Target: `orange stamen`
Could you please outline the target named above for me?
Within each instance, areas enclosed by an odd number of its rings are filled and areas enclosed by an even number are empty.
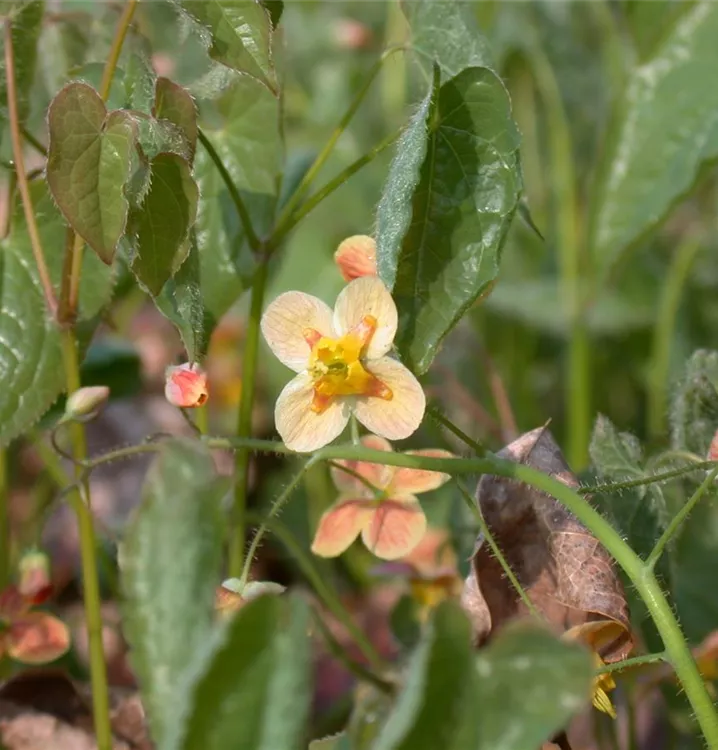
[[[322,334],[314,329],[310,328],[305,328],[303,331],[303,336],[305,340],[312,350],[322,338]]]

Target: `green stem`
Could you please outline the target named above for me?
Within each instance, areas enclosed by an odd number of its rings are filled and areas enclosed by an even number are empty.
[[[486,450],[484,446],[466,434],[457,426],[442,414],[441,410],[433,404],[429,404],[427,408],[427,413],[436,421],[472,449],[478,458],[486,455]]]
[[[666,661],[666,656],[665,652],[660,652],[631,658],[609,664],[605,664],[596,670],[596,674],[610,673],[627,671],[642,666]]]
[[[694,240],[690,239],[681,243],[673,258],[663,289],[658,309],[658,319],[654,330],[652,360],[649,367],[648,398],[648,433],[651,438],[658,438],[663,434],[666,408],[666,394],[670,365],[671,344],[673,339],[677,314],[687,277],[701,244]]]
[[[699,461],[668,471],[654,474],[644,477],[632,480],[628,480],[620,482],[580,487],[577,491],[581,494],[589,494],[618,492],[625,489],[657,483],[663,482],[702,470],[709,470],[716,467],[716,462],[707,460],[705,461]]]
[[[474,501],[471,495],[465,486],[460,480],[456,480],[457,485],[466,504],[475,517],[479,525],[480,530],[488,543],[494,556],[498,561],[508,579],[527,608],[530,614],[540,620],[543,619],[511,568],[503,553],[495,540],[485,520],[479,503]]]
[[[328,461],[327,463],[332,467],[347,474],[347,475],[351,476],[362,484],[378,498],[384,494],[384,491],[376,487],[367,479],[358,472],[345,465],[335,461]],[[358,443],[352,443],[356,445]]]
[[[566,307],[570,333],[564,390],[566,395],[568,461],[574,470],[582,469],[587,463],[591,423],[590,356],[584,306],[581,299],[582,242],[577,184],[573,161],[572,136],[558,84],[550,63],[541,50],[533,49],[530,56],[538,87],[544,103],[548,121],[548,133],[552,180],[555,187],[554,206],[556,213],[556,240],[563,300]]]
[[[248,242],[251,249],[256,253],[259,249],[261,243],[253,228],[251,219],[240,193],[217,151],[202,129],[198,129],[198,138],[215,165],[224,183],[233,202]]]
[[[247,438],[251,435],[256,379],[261,317],[268,274],[268,261],[264,257],[256,270],[251,291],[251,302],[242,362],[242,389],[238,417],[237,434],[238,438]],[[250,450],[241,448],[237,453],[235,467],[235,489],[229,541],[229,576],[238,576],[243,566],[245,543],[245,523],[244,519],[248,490],[250,459]]]
[[[10,578],[11,562],[11,536],[9,506],[9,491],[7,471],[7,452],[5,448],[0,451],[0,591],[2,591],[9,582]]]
[[[718,475],[718,466],[711,471],[689,499],[673,518],[653,548],[646,561],[646,566],[652,570],[656,565],[668,543],[678,531],[681,526],[695,506],[700,500],[708,489],[710,487],[715,484],[715,480]]]
[[[398,130],[387,137],[371,150],[346,168],[313,195],[298,208],[296,212],[279,221],[275,230],[269,242],[270,248],[276,248],[284,238],[296,225],[324,200],[364,166],[369,163],[387,148],[399,137],[401,131]]]
[[[123,45],[136,7],[138,0],[128,0],[124,8],[117,27],[113,41],[103,72],[99,93],[103,101],[107,102],[110,92],[112,82],[117,66]]]
[[[314,565],[311,557],[305,553],[290,531],[277,518],[263,518],[257,513],[248,513],[248,519],[266,524],[271,531],[283,544],[297,563],[314,590],[326,607],[346,629],[358,647],[375,670],[382,672],[384,668],[382,660],[362,630],[358,627],[349,611],[345,608],[336,592],[330,587]]]
[[[323,167],[339,139],[344,132],[363,101],[371,86],[386,61],[396,52],[404,48],[399,46],[387,49],[371,69],[364,83],[356,95],[345,113],[320,152],[303,177],[296,189],[283,208],[277,222],[277,227],[287,223],[319,172]]]
[[[41,155],[47,157],[48,152],[45,146],[23,125],[20,129],[22,138]]]
[[[267,522],[276,516],[289,499],[296,488],[303,479],[306,473],[316,461],[310,457],[303,465],[284,490],[274,501],[265,520],[259,527],[252,540],[241,574],[239,588],[240,592],[244,589],[249,579],[252,564],[260,543],[266,533],[268,527]]]
[[[84,601],[89,653],[94,723],[98,750],[112,750],[112,733],[109,715],[109,700],[106,668],[102,636],[101,602],[96,552],[97,546],[90,504],[89,482],[85,478],[80,489],[69,494],[69,501],[77,517],[83,580]],[[67,329],[62,332],[62,343],[67,392],[72,393],[80,388],[79,364],[76,341],[72,330]],[[75,421],[70,426],[73,451],[76,461],[81,462],[86,459],[87,449],[84,425]],[[84,471],[78,464],[75,468],[75,476],[79,479]]]

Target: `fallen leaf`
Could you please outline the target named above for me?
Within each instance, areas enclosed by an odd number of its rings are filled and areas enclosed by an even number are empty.
[[[633,643],[628,610],[624,591],[608,552],[578,519],[550,495],[508,478],[483,476],[477,490],[477,500],[490,530],[509,565],[539,613],[560,633],[590,623],[597,623],[595,628],[583,628],[596,636],[584,640],[606,662],[621,661],[631,652]],[[472,569],[465,583],[462,603],[472,618],[477,645],[481,645],[508,621],[528,614],[528,609],[508,579],[486,541],[480,535],[472,559]],[[551,433],[544,427],[526,433],[504,448],[498,455],[540,470],[571,487],[579,486]]]

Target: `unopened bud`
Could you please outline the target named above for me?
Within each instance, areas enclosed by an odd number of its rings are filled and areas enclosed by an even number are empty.
[[[334,29],[334,37],[337,44],[340,48],[355,50],[368,47],[372,41],[372,31],[370,27],[357,20],[349,18],[340,18],[335,22]]]
[[[709,446],[707,456],[707,460],[714,461],[718,461],[718,430],[714,435]]]
[[[348,281],[364,276],[373,276],[377,275],[376,256],[376,245],[374,239],[365,235],[355,235],[346,239],[339,245],[334,257],[336,263],[344,279]]]
[[[22,596],[33,604],[40,604],[47,600],[52,592],[49,557],[43,552],[35,549],[27,552],[22,556],[18,564],[19,574],[18,590]]]
[[[184,408],[200,407],[208,400],[207,374],[196,364],[185,363],[179,366],[168,368],[166,372],[165,395],[167,400],[173,405]]]
[[[88,386],[79,389],[68,396],[65,407],[65,419],[74,419],[88,416],[95,413],[105,404],[109,397],[110,393],[109,387],[105,386]]]
[[[248,582],[242,589],[240,579],[232,578],[225,581],[217,590],[215,596],[215,609],[220,615],[225,616],[237,611],[248,602],[264,595],[280,595],[285,591],[285,587],[277,583],[269,581],[260,581]]]

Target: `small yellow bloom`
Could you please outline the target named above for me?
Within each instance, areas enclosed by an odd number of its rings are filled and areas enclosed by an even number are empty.
[[[277,429],[288,448],[300,452],[311,452],[331,442],[343,431],[352,412],[371,432],[392,440],[407,438],[418,428],[424,415],[425,396],[416,378],[398,361],[388,356],[397,328],[397,310],[389,291],[376,276],[364,276],[349,283],[340,294],[333,311],[318,298],[299,292],[289,292],[281,295],[270,304],[262,318],[261,327],[267,343],[279,360],[298,374],[282,391],[275,406],[275,418]]]
[[[595,676],[593,684],[593,689],[592,702],[595,708],[609,715],[611,718],[616,719],[616,711],[607,693],[615,689],[616,684],[611,674],[607,672]],[[603,667],[604,663],[598,654],[594,654],[594,665],[597,669]]]

